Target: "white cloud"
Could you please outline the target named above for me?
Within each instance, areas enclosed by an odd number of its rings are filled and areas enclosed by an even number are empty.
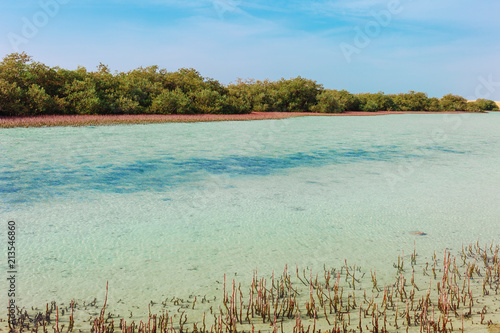
[[[303,2],[301,8],[301,9],[309,12],[315,15],[319,15],[329,17],[343,17],[346,19],[353,19],[360,16],[361,18],[371,16],[370,11],[386,7],[389,1],[387,0],[341,0],[333,1],[319,1]]]
[[[424,0],[405,0],[404,10],[348,65],[343,57],[338,46],[342,42],[352,43],[355,33],[354,26],[362,27],[370,19],[365,16],[367,12],[384,8],[389,0],[322,1],[300,2],[291,0],[278,6],[276,2],[252,1],[226,1],[218,16],[213,0],[175,1],[146,0],[160,4],[194,9],[181,12],[182,16],[164,23],[144,24],[138,21],[116,20],[107,24],[105,31],[95,29],[81,34],[75,33],[75,27],[58,32],[65,22],[56,22],[30,44],[29,54],[48,65],[75,68],[79,64],[93,70],[99,62],[107,63],[114,70],[126,71],[141,66],[158,65],[172,71],[180,67],[192,67],[198,69],[201,73],[227,83],[239,77],[257,79],[302,76],[316,80],[329,88],[346,89],[354,92],[383,90],[389,92],[416,90],[426,91],[433,95],[451,92],[467,95],[472,93],[478,77],[494,74],[497,81],[500,73],[495,72],[496,62],[500,54],[496,29],[487,29],[498,25],[497,21],[489,20],[482,25],[478,24],[483,16],[488,18],[494,15],[481,6],[467,6],[472,9],[464,12],[465,4],[464,0],[456,0],[456,7],[451,6],[451,0],[443,0],[439,4]],[[310,15],[311,21],[322,18],[324,23],[333,22],[330,28],[322,22],[321,29],[308,30],[308,21],[302,21],[299,29],[293,26],[294,19],[307,20]],[[352,16],[343,16],[341,20],[329,15],[344,11]],[[308,9],[306,14],[295,11],[301,6]],[[275,11],[280,19],[273,20]],[[481,35],[475,29],[483,29]],[[462,24],[467,16],[469,21]]]

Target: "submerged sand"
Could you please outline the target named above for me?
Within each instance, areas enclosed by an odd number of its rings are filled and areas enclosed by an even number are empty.
[[[242,283],[225,276],[220,282],[220,294],[215,296],[199,295],[180,295],[162,300],[152,300],[148,306],[149,318],[137,318],[132,312],[119,314],[114,311],[112,285],[107,288],[91,304],[80,301],[42,305],[37,308],[26,308],[24,331],[37,332],[34,320],[38,311],[38,331],[45,331],[44,324],[49,331],[66,332],[72,320],[76,332],[109,332],[113,331],[154,332],[289,332],[297,333],[356,332],[498,332],[500,318],[499,279],[500,275],[499,246],[493,243],[481,245],[477,243],[464,246],[459,253],[444,252],[430,257],[421,257],[415,248],[409,255],[400,255],[387,270],[394,272],[394,281],[377,281],[377,272],[364,270],[346,261],[342,267],[326,268],[320,272],[313,272],[307,269],[293,267],[284,269],[283,273],[254,274],[253,280]]]

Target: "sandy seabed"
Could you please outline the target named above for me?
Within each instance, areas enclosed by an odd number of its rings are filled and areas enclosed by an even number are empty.
[[[150,317],[142,317],[134,313],[118,312],[117,305],[107,300],[105,287],[95,292],[96,300],[89,303],[82,300],[56,300],[51,304],[31,304],[18,310],[17,315],[25,312],[24,323],[16,326],[16,331],[33,332],[67,332],[72,320],[75,332],[255,332],[291,332],[295,333],[338,332],[500,332],[499,263],[499,246],[492,244],[471,244],[463,248],[461,252],[439,253],[432,257],[420,257],[417,252],[393,259],[394,265],[386,268],[394,273],[394,281],[377,281],[377,272],[364,271],[351,263],[338,267],[325,267],[324,271],[308,271],[303,268],[289,267],[281,273],[266,272],[240,284],[229,277],[221,285],[220,293],[211,297],[204,295],[173,295],[169,299],[150,300]],[[274,119],[305,116],[364,116],[411,113],[423,114],[444,112],[351,112],[340,114],[288,113],[256,113],[241,115],[198,115],[54,116],[19,118],[0,118],[0,127],[85,126],[174,122],[224,121]],[[0,331],[9,331],[4,313],[0,317]],[[109,298],[120,298],[109,285]],[[426,236],[416,232],[417,237]]]
[[[249,114],[225,114],[221,115],[211,114],[185,115],[56,115],[44,116],[22,117],[0,117],[0,128],[31,127],[77,126],[121,125],[134,124],[167,123],[211,122],[212,121],[240,121],[251,120],[282,119],[294,117],[313,116],[371,116],[393,114],[421,114],[444,113],[467,113],[462,111],[452,112],[441,112],[417,111],[413,112],[399,111],[387,111],[371,112],[351,111],[353,112],[335,113],[322,113],[300,112],[253,112]]]

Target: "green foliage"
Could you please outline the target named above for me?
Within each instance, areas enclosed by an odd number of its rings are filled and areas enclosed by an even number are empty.
[[[175,72],[170,73],[166,73],[162,79],[162,86],[169,90],[174,90],[178,88],[186,94],[195,91],[205,89],[207,84],[206,84],[204,79],[199,72],[194,69],[190,68],[183,68]]]
[[[427,111],[443,111],[442,105],[441,104],[440,99],[436,98],[437,97],[433,97],[428,99],[428,107]]]
[[[238,100],[238,104],[241,106],[240,110],[247,113],[249,110],[261,112],[308,112],[317,102],[316,96],[322,91],[322,86],[311,80],[298,77],[291,79],[284,79],[274,82],[267,80],[262,81],[248,80],[239,80],[227,87],[228,94]]]
[[[482,111],[479,106],[475,101],[470,101],[472,102],[467,102],[467,111],[475,112],[479,112]]]
[[[336,95],[333,91],[329,90],[325,90],[317,96],[317,104],[311,107],[311,111],[315,112],[326,113],[339,113],[343,112],[343,110],[336,99]]]
[[[23,97],[23,90],[18,86],[16,82],[10,82],[4,79],[0,79],[0,116],[9,116],[26,115],[25,108],[24,104],[22,103]]]
[[[45,89],[36,84],[32,84],[29,88],[26,94],[26,107],[32,115],[40,115],[45,114],[53,108],[53,102],[51,97],[46,93]]]
[[[237,79],[236,83],[231,84],[227,87],[228,93],[228,103],[231,105],[237,105],[241,111],[241,113],[247,113],[253,111],[261,112],[274,111],[272,108],[276,103],[277,96],[276,85],[275,83],[268,80],[261,81]]]
[[[336,90],[332,90],[331,92],[337,101],[341,110],[344,111],[359,111],[361,106],[361,102],[359,98],[355,95],[348,92],[349,91],[343,90],[338,91]]]
[[[5,56],[0,64],[0,78],[10,83],[14,83],[18,87],[22,89],[27,89],[31,84],[30,79],[33,75],[29,72],[29,65],[32,60],[30,57],[24,53],[15,53]]]
[[[383,111],[393,111],[397,109],[396,105],[390,96],[386,95],[382,92],[376,93],[368,93],[358,94],[358,97],[361,103],[360,107],[362,111],[372,112]]]
[[[227,94],[225,98],[226,105],[223,113],[230,114],[242,114],[251,113],[252,111],[251,104],[245,99],[231,94]]]
[[[155,97],[149,110],[150,113],[161,114],[190,114],[194,111],[191,105],[191,100],[178,88],[172,91],[164,89],[159,95]]]
[[[275,91],[275,84],[267,79],[263,81],[258,81],[254,84],[250,84],[250,88],[249,90],[252,103],[252,109],[256,111],[264,112],[271,111],[276,111],[273,109],[277,93]]]
[[[466,99],[462,97],[457,95],[447,94],[441,98],[440,102],[443,111],[464,111],[468,110],[467,104],[467,100]]]
[[[222,114],[226,105],[225,100],[217,91],[206,89],[198,90],[190,93],[189,96],[191,100],[191,104],[196,111],[196,113],[210,114]]]
[[[367,100],[363,105],[362,110],[368,112],[376,112],[380,111],[380,108],[377,102],[373,100]]]
[[[186,114],[197,113],[224,114],[249,113],[254,111],[269,112],[321,112],[326,113],[350,111],[390,111],[395,110],[410,111],[499,110],[493,101],[481,99],[469,103],[462,97],[449,94],[440,99],[427,97],[425,93],[411,91],[405,94],[387,95],[381,92],[355,95],[343,90],[326,90],[315,81],[299,77],[274,81],[239,80],[227,86],[212,78],[205,78],[195,69],[183,68],[171,73],[156,66],[142,67],[126,72],[118,72],[112,73],[108,66],[101,64],[92,72],[81,66],[74,70],[69,70],[56,67],[52,68],[35,61],[25,53],[12,53],[4,57],[0,63],[0,116],[22,116],[52,114]]]
[[[115,98],[113,105],[112,104],[113,113],[118,114],[138,114],[143,113],[144,109],[140,107],[139,102],[134,100],[129,97],[123,95],[119,95],[119,96]]]
[[[121,73],[116,76],[115,96],[120,97],[125,97],[137,103],[136,111],[146,111],[151,106],[153,101],[165,88],[162,82],[166,74],[166,70],[158,70],[157,65],[144,68],[141,67],[126,73]]]
[[[94,82],[88,77],[83,80],[75,80],[70,84],[66,84],[62,92],[64,97],[62,104],[65,113],[69,114],[73,113],[80,114],[97,114],[101,107],[101,102],[97,94]]]
[[[229,91],[228,90],[227,88],[223,86],[220,82],[211,78],[206,78],[204,81],[204,85],[205,89],[206,89],[218,92],[221,96],[227,95]]]
[[[467,110],[470,111],[498,111],[499,109],[497,105],[494,101],[490,100],[483,99],[479,99],[477,100],[472,102],[468,102],[467,105]]]
[[[323,87],[315,82],[317,81],[301,78],[300,76],[296,78],[287,80],[283,79],[276,82],[272,85],[274,89],[271,90],[272,102],[271,111],[289,112],[306,112],[311,111],[311,108],[316,104],[317,100],[316,98],[322,88]]]
[[[407,93],[402,93],[395,95],[391,95],[392,99],[395,104],[395,109],[402,111],[429,111],[430,102],[428,97],[426,93],[420,92],[411,91]]]
[[[231,111],[233,111],[229,113],[249,113],[256,108],[254,108],[254,98],[252,94],[252,86],[250,82],[239,79],[238,78],[237,82],[228,86],[227,89],[226,101]]]

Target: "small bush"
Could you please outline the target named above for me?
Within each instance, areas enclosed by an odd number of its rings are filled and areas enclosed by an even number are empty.
[[[22,89],[18,86],[16,82],[9,82],[3,79],[0,79],[0,116],[7,116],[26,115],[26,110],[25,106],[23,102],[23,93]]]
[[[36,84],[32,84],[29,88],[26,94],[26,107],[32,115],[40,115],[48,113],[53,109],[53,102],[51,97],[47,94],[43,88]]]
[[[374,112],[379,111],[392,111],[396,110],[396,106],[394,102],[390,96],[386,95],[382,92],[375,93],[370,93],[358,94],[358,97],[361,102],[360,107],[362,111]]]
[[[402,111],[425,111],[429,110],[429,105],[430,101],[426,93],[420,92],[411,91],[407,93],[403,93],[391,96],[395,104],[395,109]]]
[[[363,111],[372,112],[376,112],[380,111],[380,107],[378,105],[376,101],[373,100],[369,100],[363,105],[362,110]]]
[[[112,109],[114,114],[139,114],[143,112],[144,108],[140,106],[139,102],[134,100],[129,97],[125,96],[122,95],[114,99],[114,101],[112,105]]]
[[[468,109],[470,111],[495,111],[499,110],[498,106],[497,105],[494,101],[485,99],[479,99],[475,101],[467,103]]]
[[[63,90],[63,103],[66,113],[71,114],[71,113],[82,114],[98,114],[101,109],[101,102],[97,94],[94,83],[88,77],[83,80],[75,80],[70,84],[66,85]]]
[[[229,94],[225,96],[225,105],[223,109],[223,113],[226,114],[244,114],[251,113],[252,111],[251,105],[247,99],[243,97],[239,97],[231,94]]]
[[[317,96],[317,104],[311,107],[311,111],[315,112],[326,113],[340,113],[343,111],[336,99],[335,95],[332,91],[326,90],[322,92]]]
[[[282,79],[274,84],[274,88],[271,94],[274,95],[274,102],[271,108],[271,111],[291,112],[306,112],[311,111],[311,109],[317,102],[317,97],[320,92],[322,87],[313,80],[306,79],[299,77],[287,80]]]
[[[150,108],[149,109],[149,113],[160,114],[189,114],[194,113],[194,111],[191,104],[191,100],[178,88],[172,91],[165,90],[154,99]]]
[[[442,105],[441,104],[440,99],[436,98],[437,97],[433,97],[428,99],[428,104],[427,111],[443,111]]]
[[[343,90],[338,91],[336,90],[332,90],[331,92],[337,101],[341,110],[344,111],[357,111],[361,110],[361,102],[359,98],[355,95],[348,92],[349,91]]]
[[[441,98],[440,103],[443,111],[467,111],[468,109],[467,104],[467,100],[464,98],[460,96],[451,94],[447,94]]]
[[[195,113],[210,114],[221,114],[225,106],[225,102],[223,97],[216,91],[206,89],[190,92],[189,96],[191,100],[191,104],[193,108]]]

